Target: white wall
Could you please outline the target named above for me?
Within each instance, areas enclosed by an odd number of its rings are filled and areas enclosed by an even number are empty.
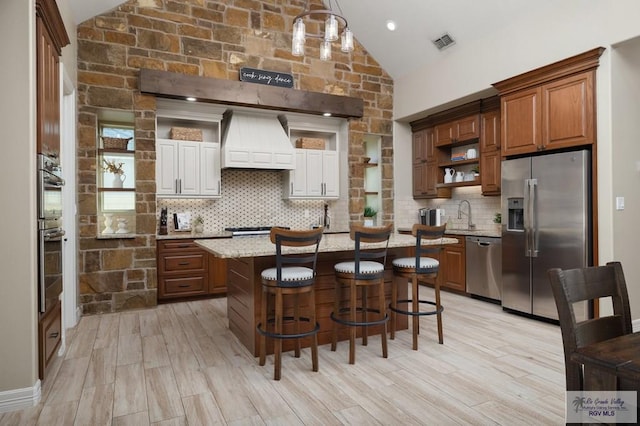
[[[632,228],[614,225],[614,219],[640,217],[640,208],[631,195],[632,185],[627,183],[628,165],[618,172],[619,162],[629,158],[638,159],[637,151],[630,152],[633,141],[624,135],[633,132],[621,124],[626,120],[637,122],[637,114],[621,115],[622,105],[638,99],[623,95],[625,100],[617,99],[627,88],[612,91],[620,63],[617,59],[612,63],[612,45],[640,36],[640,27],[637,22],[640,15],[640,2],[633,0],[594,0],[587,2],[579,0],[564,0],[553,5],[551,10],[542,10],[529,15],[487,38],[468,45],[456,45],[447,53],[446,58],[435,66],[426,67],[394,82],[394,115],[397,120],[408,121],[440,109],[443,104],[453,105],[486,95],[493,83],[601,46],[607,49],[601,58],[597,76],[597,129],[599,262],[604,263],[612,259],[631,256],[637,245],[635,239],[637,224]],[[614,193],[628,194],[629,199],[624,214],[613,210]],[[410,135],[399,131],[394,141],[397,153],[411,147]],[[396,183],[409,182],[411,169],[407,167],[396,167]],[[631,265],[624,269],[628,283],[640,282],[640,271]],[[634,291],[631,297],[632,313],[640,317],[640,292]],[[631,75],[634,71],[635,63],[625,73]],[[402,193],[402,189],[396,186],[396,193]]]
[[[624,269],[629,295],[632,302],[632,318],[640,318],[640,287],[637,282],[640,274],[637,251],[637,237],[640,233],[640,225],[638,219],[640,211],[640,127],[640,64],[640,37],[614,47],[611,54],[612,72],[611,85],[612,101],[611,116],[613,169],[612,178],[612,196],[611,203],[615,203],[615,197],[625,197],[625,209],[621,211],[614,210],[612,214],[613,246],[613,259],[620,261]]]
[[[0,241],[0,370],[0,391],[33,387],[38,380],[37,357],[37,307],[36,254],[37,250],[35,181],[36,149],[35,120],[35,32],[34,28],[35,10],[34,2],[21,0],[1,0],[0,5],[0,49],[3,59],[0,69],[0,120],[2,131],[2,166],[0,170],[0,196],[3,201],[3,237]]]

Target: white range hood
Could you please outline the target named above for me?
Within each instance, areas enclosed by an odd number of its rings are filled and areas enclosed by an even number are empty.
[[[221,168],[239,168],[285,170],[295,170],[295,150],[276,113],[272,112],[237,110],[230,110],[225,113],[223,121],[223,132],[221,151]]]

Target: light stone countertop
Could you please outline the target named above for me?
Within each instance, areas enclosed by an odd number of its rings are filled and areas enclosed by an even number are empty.
[[[483,237],[501,237],[501,232],[496,229],[476,229],[472,230],[464,229],[458,229],[454,228],[452,229],[446,229],[445,232],[446,235],[476,236]],[[411,232],[411,227],[401,227],[397,228],[397,232]]]
[[[227,238],[231,238],[232,236],[231,232],[227,231],[207,233],[194,233],[190,232],[171,232],[166,235],[156,235],[156,240],[181,239],[206,239]]]
[[[270,239],[268,235],[262,235],[260,236],[246,236],[236,237],[229,239],[204,239],[196,240],[195,244],[218,257],[225,258],[258,257],[261,256],[275,256],[275,244],[271,243]],[[339,234],[324,234],[319,246],[319,252],[327,252],[350,251],[354,250],[354,242],[347,233]],[[415,245],[415,238],[410,235],[392,234],[388,246],[390,248],[405,247],[411,247]],[[312,252],[311,247],[287,247],[286,253],[305,253]],[[375,248],[384,247],[384,243],[368,243],[361,245],[365,248]],[[456,238],[446,237],[442,239],[442,244],[454,244],[458,242]]]

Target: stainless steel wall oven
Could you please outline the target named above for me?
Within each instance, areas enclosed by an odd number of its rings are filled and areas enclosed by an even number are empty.
[[[62,259],[63,237],[65,233],[62,227],[62,188],[64,181],[61,177],[61,170],[58,160],[39,154],[38,159],[38,232],[38,300],[39,312],[44,313],[56,304],[59,296],[62,291]]]

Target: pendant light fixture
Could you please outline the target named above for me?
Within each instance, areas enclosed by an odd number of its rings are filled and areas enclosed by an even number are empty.
[[[341,51],[346,53],[354,50],[354,44],[353,33],[348,27],[347,20],[341,15],[342,11],[337,1],[336,4],[341,14],[335,13],[332,9],[331,4],[331,0],[329,0],[329,9],[309,9],[308,1],[305,11],[295,17],[294,20],[292,38],[292,56],[303,56],[307,36],[308,37],[320,39],[320,59],[324,61],[331,60],[331,47],[333,41],[341,40]],[[324,18],[324,30],[317,34],[310,34],[306,32],[305,19],[315,15],[317,17]]]

